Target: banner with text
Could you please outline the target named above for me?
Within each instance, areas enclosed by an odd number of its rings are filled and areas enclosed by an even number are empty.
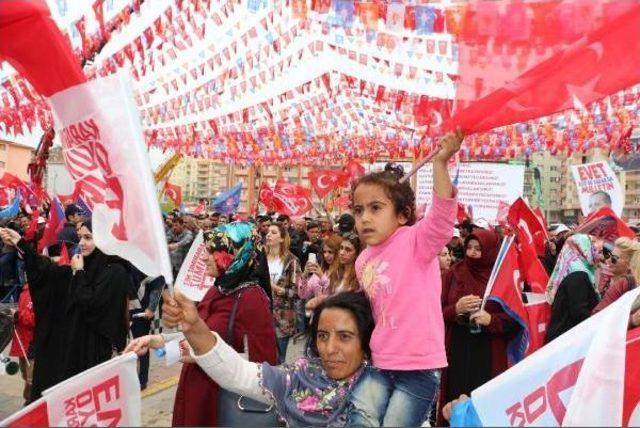
[[[174,285],[175,289],[181,292],[191,300],[197,302],[201,301],[204,296],[210,288],[214,285],[215,279],[206,274],[206,267],[204,258],[208,255],[203,237],[203,233],[201,230],[194,240],[181,267]]]
[[[137,355],[129,353],[110,360],[83,372],[43,392],[43,397],[23,409],[0,422],[0,426],[16,427],[25,426],[88,427],[93,426],[107,427],[141,426],[141,397],[136,365]]]
[[[450,173],[452,178],[457,176],[458,201],[468,207],[472,207],[474,219],[484,219],[491,223],[496,222],[501,204],[511,205],[517,198],[523,196],[524,180],[524,165],[512,165],[499,163],[461,162]],[[418,170],[416,184],[416,204],[430,206],[432,197],[433,181],[431,163]],[[405,171],[409,171],[412,164],[408,163],[409,167],[405,166]]]
[[[618,179],[607,161],[600,161],[592,163],[577,165],[572,165],[572,171],[576,185],[582,211],[585,216],[590,214],[598,209],[606,206],[613,209],[617,216],[621,216],[624,204],[622,190]]]

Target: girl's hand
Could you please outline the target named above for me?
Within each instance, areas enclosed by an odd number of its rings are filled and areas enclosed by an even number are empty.
[[[72,257],[70,264],[73,271],[74,272],[85,269],[84,268],[84,264],[83,257],[81,254],[77,254]],[[65,245],[64,243],[60,245]]]
[[[148,353],[149,349],[158,349],[163,347],[165,343],[163,337],[160,335],[147,335],[132,340],[125,349],[123,353],[134,352],[140,356],[144,355]]]
[[[630,317],[630,323],[635,327],[639,327],[640,325],[640,309],[637,309]]]
[[[471,315],[470,317],[470,321],[474,322],[478,325],[483,326],[488,326],[490,323],[492,318],[490,314],[484,310],[479,310]]]
[[[446,162],[454,155],[459,151],[462,142],[465,136],[459,128],[455,133],[450,132],[443,136],[439,143],[440,151],[434,156],[433,161],[434,162],[438,161],[442,162]]]
[[[460,315],[477,311],[480,308],[482,300],[478,296],[472,295],[468,295],[460,298],[456,304],[455,308],[456,314]]]
[[[20,241],[21,237],[19,233],[11,229],[7,228],[0,228],[0,237],[5,244],[11,246],[16,247],[18,242]]]
[[[165,325],[170,328],[174,328],[180,325],[184,333],[186,333],[200,320],[195,304],[184,296],[181,292],[175,291],[173,298],[166,289],[163,293],[163,316],[162,318]]]
[[[459,396],[459,398],[452,401],[448,403],[444,406],[442,411],[443,415],[443,418],[447,420],[448,421],[450,421],[453,407],[459,402],[464,401],[469,399],[469,397],[463,394]]]

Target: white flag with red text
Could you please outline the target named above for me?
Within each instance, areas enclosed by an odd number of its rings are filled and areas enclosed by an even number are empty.
[[[203,238],[203,233],[201,230],[194,240],[187,254],[175,281],[174,289],[180,291],[188,298],[193,301],[200,302],[207,292],[215,284],[215,278],[208,276],[206,265],[204,259],[207,255],[206,245]]]
[[[106,253],[123,257],[149,276],[163,275],[168,283],[172,282],[172,272],[164,229],[138,113],[132,97],[132,89],[121,72],[108,77],[98,79],[66,89],[51,96],[49,100],[56,117],[56,132],[61,138],[65,164],[83,199],[93,212],[93,234],[97,247]]]
[[[584,321],[497,377],[472,392],[471,399],[456,406],[451,426],[637,426],[640,422],[640,393],[636,385],[625,381],[631,374],[638,372],[638,367],[632,363],[640,359],[639,346],[632,346],[637,333],[627,331],[630,311],[633,302],[640,294],[640,288],[627,293],[604,310]]]
[[[135,354],[129,353],[110,360],[83,372],[43,392],[42,398],[0,422],[0,426],[14,427],[33,426],[81,427],[101,426],[106,427],[141,426],[141,397],[136,365],[137,359]]]

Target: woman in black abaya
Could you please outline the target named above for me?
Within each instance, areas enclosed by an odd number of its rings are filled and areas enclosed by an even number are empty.
[[[111,358],[114,353],[124,349],[128,330],[127,315],[127,294],[130,283],[125,261],[117,257],[107,255],[97,249],[93,240],[91,222],[84,222],[79,230],[79,254],[73,256],[70,266],[59,266],[46,257],[37,255],[18,233],[9,229],[0,229],[0,236],[5,244],[16,246],[19,254],[24,260],[27,277],[31,292],[36,320],[33,344],[35,356],[31,401],[38,399],[43,391],[50,387]]]

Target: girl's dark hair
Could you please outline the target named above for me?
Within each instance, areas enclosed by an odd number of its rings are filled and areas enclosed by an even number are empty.
[[[353,206],[353,196],[358,186],[362,184],[367,184],[380,186],[384,189],[385,193],[393,203],[396,214],[398,215],[402,214],[406,217],[407,221],[406,225],[412,225],[416,223],[415,194],[408,180],[402,183],[399,182],[404,176],[404,169],[399,165],[387,163],[383,171],[369,173],[356,181],[352,187],[351,198],[351,203]]]
[[[362,349],[367,357],[371,357],[371,352],[369,344],[374,327],[374,320],[370,304],[368,299],[363,292],[343,292],[330,297],[326,299],[315,308],[310,327],[310,351],[313,356],[319,356],[316,342],[319,322],[321,313],[326,309],[342,309],[350,312],[356,320],[357,327]]]

